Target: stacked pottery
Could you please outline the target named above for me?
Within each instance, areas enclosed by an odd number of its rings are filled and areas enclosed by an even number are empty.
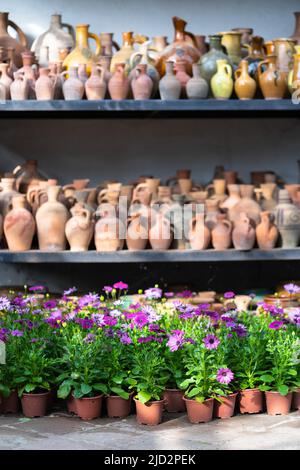
[[[190,245],[192,250],[204,250],[208,248],[211,239],[211,235],[210,231],[205,222],[204,213],[200,213],[193,217],[190,223],[189,240]]]
[[[174,66],[173,62],[166,62],[166,73],[164,77],[160,80],[159,87],[160,95],[162,100],[176,100],[180,98],[181,90],[181,84],[178,78],[174,73]]]
[[[96,65],[93,65],[91,74],[90,78],[86,81],[85,85],[85,89],[86,95],[88,100],[100,100],[104,99],[106,94],[107,88],[107,84],[105,80],[104,73],[104,69]]]
[[[33,216],[26,208],[26,199],[24,195],[12,197],[12,209],[6,216],[4,220],[4,231],[9,250],[14,251],[25,251],[30,250],[35,232],[35,222]]]
[[[131,86],[132,86],[133,96],[135,100],[145,100],[150,99],[152,93],[153,87],[153,81],[147,73],[147,64],[141,64],[137,65],[135,69],[135,76],[132,81]]]
[[[123,100],[127,98],[129,93],[130,83],[129,79],[126,75],[125,68],[125,63],[116,63],[114,68],[115,70],[108,84],[108,88],[110,95],[113,100]]]
[[[267,211],[261,212],[261,220],[260,224],[256,228],[256,237],[259,248],[263,250],[269,250],[275,248],[278,237],[278,230],[274,223],[274,215]]]
[[[246,215],[248,214],[241,212],[238,220],[236,220],[234,228],[232,234],[232,238],[233,244],[235,249],[240,250],[250,250],[254,247],[256,235],[254,222]]]
[[[68,221],[65,229],[66,237],[69,243],[71,251],[78,252],[84,251],[88,251],[89,246],[93,237],[94,231],[94,222],[92,219],[92,214],[90,210],[86,209],[82,203],[78,203],[70,210],[72,217]]]
[[[54,98],[55,88],[56,84],[55,79],[56,78],[51,75],[50,74],[50,70],[46,68],[40,68],[40,76],[37,80],[35,85],[36,97],[37,100],[53,100]]]
[[[62,73],[62,76],[66,76],[68,73],[68,77],[63,84],[63,93],[65,100],[69,101],[76,100],[80,100],[83,98],[85,89],[84,85],[78,76],[78,68],[74,66],[75,67],[71,66],[67,73],[66,71]]]
[[[193,77],[188,81],[186,85],[186,89],[187,97],[190,99],[203,99],[207,98],[209,90],[209,87],[205,79],[201,77],[200,69],[200,65],[198,64],[193,64]]]
[[[291,203],[289,195],[287,190],[279,190],[279,202],[275,210],[275,222],[280,234],[281,244],[281,248],[294,248],[298,246],[300,233],[300,211],[295,205]]]

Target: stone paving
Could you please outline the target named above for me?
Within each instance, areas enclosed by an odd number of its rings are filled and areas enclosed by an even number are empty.
[[[26,449],[35,450],[130,450],[210,450],[218,449],[227,450],[247,449],[300,450],[300,410],[285,416],[268,416],[264,414],[244,416],[238,415],[228,420],[216,420],[207,424],[192,425],[188,422],[186,414],[166,415],[162,424],[156,427],[149,427],[138,425],[135,420],[135,415],[125,419],[118,419],[114,420],[103,418],[87,422],[63,412],[54,413],[46,417],[31,420],[16,416],[0,416],[0,450],[7,450],[11,449],[20,450]]]

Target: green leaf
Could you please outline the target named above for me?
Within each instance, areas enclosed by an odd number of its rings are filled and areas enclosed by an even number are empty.
[[[137,380],[130,378],[129,379],[128,377],[127,382],[131,387],[133,387],[137,384]]]
[[[268,374],[265,374],[261,376],[260,379],[261,380],[264,382],[269,383],[273,382],[273,380],[274,380],[272,376]]]
[[[70,395],[71,391],[71,384],[68,382],[62,384],[61,385],[58,390],[57,394],[58,398],[65,399]]]
[[[202,403],[205,401],[205,398],[200,396],[197,396],[195,399],[197,402]]]
[[[289,375],[293,376],[297,376],[297,371],[295,369],[291,369],[288,371]]]
[[[112,381],[117,384],[121,384],[123,382],[124,378],[121,374],[119,375],[117,375],[112,378]]]
[[[35,390],[36,389],[36,385],[32,384],[27,384],[24,389],[26,393],[29,393]]]
[[[83,383],[81,385],[81,391],[83,395],[88,395],[91,391],[92,393],[92,387],[90,385]]]
[[[83,394],[80,388],[75,388],[74,393],[73,391],[74,398],[79,399],[83,397]]]
[[[198,394],[202,391],[197,387],[195,387],[186,395],[190,398],[195,397],[193,396],[200,395]]]
[[[190,384],[194,382],[194,380],[192,379],[188,379],[184,380],[180,385],[180,388],[183,389],[187,389]]]
[[[107,386],[105,384],[97,383],[95,384],[93,384],[93,389],[98,390],[96,391],[100,391],[105,394],[106,394],[108,390],[107,391]]]
[[[287,395],[289,391],[289,387],[286,385],[281,385],[279,386],[278,386],[277,390],[281,395],[285,396]]]
[[[137,394],[137,398],[140,402],[144,404],[151,400],[152,396],[151,394],[145,391],[141,391]]]
[[[111,391],[122,398],[126,400],[128,400],[130,395],[129,394],[129,393],[120,388],[116,387],[111,387]]]
[[[259,388],[259,390],[265,392],[263,391],[268,391],[272,388],[269,386],[265,385],[261,385],[257,388]]]

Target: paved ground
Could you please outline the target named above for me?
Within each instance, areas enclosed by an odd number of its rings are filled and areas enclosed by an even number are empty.
[[[265,415],[237,416],[228,420],[216,420],[208,424],[190,425],[185,414],[175,415],[166,415],[163,423],[156,427],[149,427],[137,425],[134,416],[121,420],[111,420],[103,418],[89,422],[85,422],[76,417],[72,417],[62,412],[54,413],[46,417],[32,420],[25,419],[20,416],[0,416],[0,450],[14,449],[19,450],[24,449],[95,450],[99,449],[110,450],[164,450],[249,449],[300,449],[300,410],[287,416],[279,416],[273,417]]]

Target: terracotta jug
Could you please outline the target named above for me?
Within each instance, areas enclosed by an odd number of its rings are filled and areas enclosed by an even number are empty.
[[[107,33],[103,32],[105,33],[100,33],[101,53],[105,56],[112,57],[113,53],[113,48],[115,48],[119,52],[120,48],[117,42],[113,40],[114,33]]]
[[[300,11],[296,12],[294,12],[295,20],[295,29],[293,34],[291,37],[291,39],[297,42],[297,44],[300,44]]]
[[[233,66],[237,66],[239,65],[241,60],[242,60],[242,41],[241,43],[242,37],[242,32],[238,31],[227,31],[229,32],[225,32],[219,33],[222,39],[222,44],[225,48],[228,56]]]
[[[246,213],[240,212],[239,219],[235,222],[234,227],[232,234],[232,238],[233,244],[235,249],[242,250],[249,250],[253,249],[255,242],[256,234],[255,229],[255,225],[252,219],[249,218]]]
[[[212,35],[208,37],[210,38],[209,52],[208,52],[202,56],[199,62],[201,75],[207,82],[210,86],[211,78],[216,74],[217,70],[217,60],[224,60],[229,61],[229,57],[225,53],[222,46],[221,41],[221,36],[217,35]]]
[[[259,63],[265,59],[264,39],[260,36],[253,36],[251,40],[249,45],[246,46],[248,50],[248,56],[247,54],[246,59],[248,62],[248,71],[251,77],[257,80],[258,79],[257,74],[257,68]]]
[[[112,100],[125,100],[128,96],[130,87],[130,83],[129,79],[126,75],[125,68],[125,63],[117,63],[114,68],[115,70],[109,82],[108,87],[109,92]]]
[[[109,207],[107,211],[103,210],[98,210],[97,215],[101,216],[95,227],[95,243],[97,251],[101,252],[114,251],[122,250],[124,245],[125,228],[114,212],[110,212],[112,211]]]
[[[232,77],[232,68],[227,61],[223,60],[217,60],[217,73],[212,77],[211,82],[211,89],[213,94],[216,99],[223,100],[230,98],[232,94],[234,85]]]
[[[283,99],[287,91],[287,74],[284,72],[278,69],[274,61],[269,59],[259,63],[257,71],[258,69],[259,84],[264,97],[266,100],[270,100]],[[262,68],[265,65],[267,65],[267,69],[263,73]]]
[[[211,232],[215,226],[217,222],[217,217],[219,213],[220,215],[219,205],[220,207],[220,201],[217,199],[206,199],[205,202],[205,208],[206,210],[205,223]]]
[[[254,199],[254,185],[240,184],[241,201],[229,210],[229,217],[231,221],[235,222],[239,221],[240,213],[244,213],[257,225],[260,221],[260,215],[261,209],[258,203]]]
[[[6,216],[4,220],[4,231],[9,250],[14,251],[26,251],[31,249],[32,242],[35,231],[35,222],[33,216],[26,208],[26,199],[24,195],[12,197],[12,209]]]
[[[275,210],[275,222],[280,234],[281,244],[281,248],[294,248],[298,246],[300,233],[300,210],[293,204],[292,204],[287,190],[279,190],[279,202]]]
[[[140,251],[146,249],[148,241],[148,228],[147,224],[148,224],[147,218],[143,217],[138,213],[131,215],[128,220],[128,224],[126,241],[128,250],[133,251]]]
[[[49,63],[49,69],[50,71],[49,76],[53,78],[54,80],[54,100],[62,100],[63,98],[63,83],[64,81],[62,75],[63,69],[62,65],[62,61],[59,61],[55,63]]]
[[[6,60],[9,65],[9,74],[12,79],[13,77],[15,72],[17,72],[18,68],[15,59],[15,51],[13,47],[8,47],[6,53],[7,51],[7,56]]]
[[[174,73],[174,66],[173,62],[166,62],[166,73],[164,77],[160,80],[159,87],[160,95],[162,100],[176,100],[180,98],[181,90],[181,84],[178,78]]]
[[[198,62],[200,57],[200,53],[197,46],[194,36],[186,31],[185,30],[186,24],[187,24],[184,20],[177,17],[173,17],[173,22],[175,30],[175,37],[173,42],[164,49],[157,61],[156,66],[161,76],[164,76],[167,61],[171,61],[177,63],[178,60],[185,62],[186,66],[186,70],[189,75],[193,74],[192,73],[192,64]]]
[[[9,19],[9,12],[0,12],[0,46],[4,47],[7,51],[8,46],[14,49],[14,54],[15,60],[17,67],[21,67],[22,63],[21,53],[28,48],[28,43],[26,37],[24,33],[19,26]],[[13,28],[17,32],[19,41],[15,39],[8,34],[8,28],[9,26]]]
[[[57,62],[59,59],[59,50],[63,49],[67,49],[70,51],[74,48],[75,44],[75,39],[74,41],[75,33],[73,27],[70,25],[62,22],[62,16],[59,14],[53,14],[51,17],[50,25],[47,31],[39,36],[34,42],[31,49],[35,54],[41,67],[48,67],[50,62]],[[48,48],[48,57],[43,56],[42,51],[44,48]]]
[[[277,58],[276,66],[279,71],[284,73],[287,78],[290,71],[292,64],[292,59],[295,52],[295,47],[296,41],[288,38],[280,38],[274,40],[275,48],[275,54]]]
[[[293,57],[294,59],[293,67],[290,72],[288,76],[288,86],[291,93],[292,95],[296,90],[300,90],[300,46],[295,46],[296,53],[295,53]],[[299,98],[297,92],[296,96],[297,100]]]
[[[86,81],[85,86],[86,95],[88,100],[103,100],[105,97],[107,89],[107,84],[104,77],[104,70],[100,67],[96,65],[93,65],[91,74],[90,78]]]
[[[261,212],[261,222],[256,228],[256,236],[259,249],[268,250],[273,249],[276,245],[278,237],[278,230],[274,223],[274,215],[268,211]]]
[[[249,100],[254,98],[256,91],[257,85],[255,80],[249,75],[248,68],[248,61],[243,59],[240,63],[240,67],[235,72],[235,90],[236,94],[240,100]]]
[[[77,252],[88,251],[89,246],[93,237],[94,231],[94,222],[92,219],[92,215],[91,211],[85,208],[83,204],[77,203],[70,211],[72,216],[66,224],[65,231],[66,237],[70,246],[70,251]]]
[[[186,85],[186,89],[187,97],[190,99],[203,99],[207,98],[209,90],[209,86],[205,79],[201,77],[200,69],[200,65],[198,64],[193,64],[193,77],[188,81]]]
[[[103,76],[106,83],[108,86],[108,83],[111,77],[112,77],[112,73],[110,71],[111,57],[102,55],[102,56],[99,57],[97,64],[98,65],[102,68],[103,72]]]
[[[76,44],[75,49],[64,59],[63,66],[68,69],[71,67],[78,67],[82,64],[86,64],[87,72],[89,75],[91,72],[92,65],[96,63],[101,53],[101,46],[99,37],[95,34],[89,32],[89,24],[82,24],[77,26],[76,27]],[[92,50],[89,45],[89,38],[93,39],[96,43],[96,49],[95,54]]]
[[[0,214],[4,217],[5,217],[12,207],[12,198],[16,196],[20,196],[20,192],[19,194],[15,189],[15,178],[2,178],[0,182],[0,190],[1,188],[0,197]]]
[[[80,100],[83,98],[85,89],[84,85],[78,76],[78,68],[74,66],[70,66],[68,72],[66,70],[62,74],[62,78],[68,74],[68,78],[64,81],[63,86],[63,91],[64,99],[69,101],[76,100]]]
[[[180,193],[181,194],[187,196],[192,190],[193,185],[193,181],[189,178],[179,178],[178,181],[178,185]]]
[[[0,97],[1,101],[9,100],[11,97],[10,91],[10,87],[13,81],[9,75],[8,74],[9,64],[4,63],[0,63]]]
[[[188,237],[191,249],[196,250],[204,250],[208,248],[211,238],[211,233],[205,221],[204,213],[200,213],[193,217],[190,223],[190,229]]]
[[[149,241],[152,249],[158,251],[167,250],[170,248],[173,238],[173,233],[171,225],[169,220],[165,216],[162,212],[158,212],[152,211],[151,213],[149,235]]]
[[[65,227],[69,217],[69,213],[66,207],[58,201],[58,197],[61,190],[61,186],[49,186],[47,190],[48,196],[48,201],[39,207],[36,214],[36,220],[38,237],[39,249],[43,251],[47,251],[51,252],[62,251],[66,249]]]
[[[37,100],[53,100],[54,98],[55,86],[56,77],[51,74],[50,75],[50,70],[47,68],[40,68],[39,72],[40,76],[37,80],[35,85],[36,97]]]
[[[38,170],[38,165],[37,160],[31,159],[26,161],[23,165],[19,165],[14,169],[13,174],[16,179],[16,189],[21,193],[26,194],[30,187],[35,186],[41,181],[45,181],[45,179]]]
[[[212,236],[212,245],[214,249],[219,250],[224,250],[229,249],[231,245],[231,241],[232,223],[227,219],[225,214],[217,214],[217,222],[213,229],[211,234]]]
[[[152,93],[153,87],[153,83],[152,79],[148,76],[147,71],[147,64],[140,63],[142,64],[137,65],[135,69],[135,77],[131,83],[133,94],[135,100],[145,100],[150,99]]]
[[[228,184],[227,187],[230,196],[221,203],[221,208],[227,209],[229,210],[238,204],[241,200],[240,193],[240,189],[238,184]]]
[[[22,56],[23,66],[19,69],[17,73],[19,74],[23,74],[26,79],[28,80],[29,90],[29,99],[33,100],[36,99],[35,86],[36,81],[37,77],[37,71],[35,63],[35,59],[34,54],[29,51],[26,51],[21,54]]]
[[[175,69],[176,75],[181,84],[181,98],[186,99],[187,95],[186,92],[186,88],[187,84],[191,78],[190,75],[187,74],[186,69],[186,62],[182,60],[177,60],[176,64],[175,65]]]

